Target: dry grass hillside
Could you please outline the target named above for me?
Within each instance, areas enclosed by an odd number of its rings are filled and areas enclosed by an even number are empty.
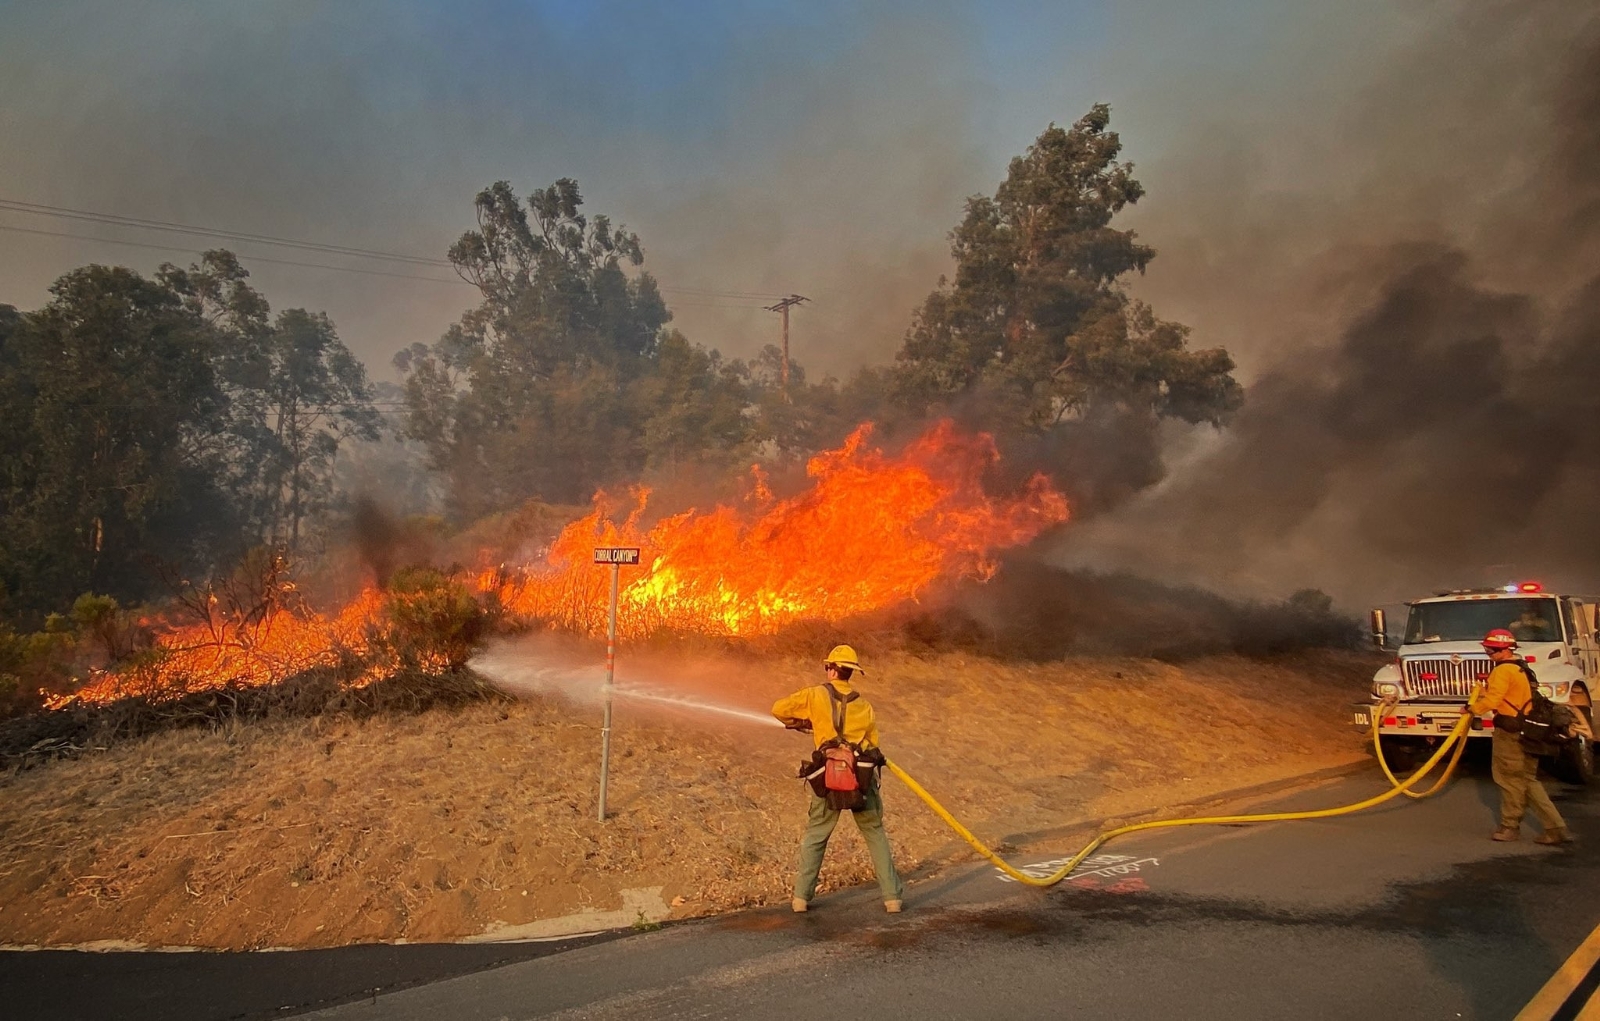
[[[594,819],[600,720],[592,703],[537,692],[512,703],[358,720],[331,718],[170,733],[0,778],[0,944],[63,945],[105,940],[207,947],[319,946],[382,940],[449,940],[625,903],[624,892],[657,889],[678,917],[786,900],[806,801],[793,767],[810,746],[802,736],[733,719],[618,701],[608,822]],[[861,689],[878,709],[887,752],[986,837],[1191,801],[1212,793],[1358,759],[1363,751],[1341,710],[1371,674],[1368,657],[1320,652],[1271,663],[1219,656],[1177,666],[1144,659],[1085,659],[1025,666],[960,655],[879,659]],[[781,694],[821,679],[815,660],[721,660],[685,664],[642,654],[621,664],[623,676],[674,676],[672,690],[694,689],[759,713]],[[972,855],[895,780],[886,777],[887,823],[898,861],[913,876]],[[870,881],[870,867],[854,827],[844,824],[824,868],[824,890]]]

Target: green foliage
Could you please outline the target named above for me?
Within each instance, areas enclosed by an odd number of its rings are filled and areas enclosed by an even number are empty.
[[[613,226],[604,216],[584,217],[576,183],[565,179],[529,197],[525,209],[504,181],[482,191],[476,199],[478,229],[464,234],[448,253],[461,276],[478,287],[483,300],[431,347],[418,344],[396,356],[396,365],[405,375],[409,408],[408,435],[425,444],[435,468],[451,476],[459,512],[470,517],[538,493],[558,500],[586,500],[595,481],[639,466],[640,413],[631,386],[654,359],[662,326],[671,318],[650,275],[628,278],[622,265],[640,265],[643,257],[637,237]]]
[[[973,197],[951,238],[957,266],[954,281],[943,281],[918,310],[899,355],[893,385],[895,398],[918,415],[958,406],[979,425],[1005,435],[1049,436],[1066,451],[1077,445],[1070,432],[1094,435],[1096,443],[1133,447],[1130,460],[1138,463],[1154,441],[1154,423],[1164,417],[1219,425],[1242,400],[1230,357],[1221,349],[1189,351],[1187,327],[1159,319],[1148,306],[1130,299],[1118,284],[1129,272],[1142,272],[1156,254],[1130,231],[1113,228],[1113,217],[1145,194],[1130,165],[1119,161],[1120,139],[1109,130],[1110,108],[1098,104],[1069,130],[1051,125],[1011,167],[993,198]],[[1134,485],[1155,481],[1146,474],[1127,480]]]
[[[40,703],[39,692],[43,690],[55,692],[66,690],[70,685],[76,638],[71,632],[61,629],[19,634],[10,625],[0,622],[0,717],[19,711],[37,707]]]
[[[294,552],[300,545],[302,523],[308,515],[324,510],[331,494],[334,459],[343,441],[353,438],[377,440],[379,421],[364,367],[338,338],[331,320],[325,315],[294,308],[279,314],[262,348],[261,402],[266,412],[258,421],[270,430],[271,442],[265,444],[270,507],[274,510],[272,540]]]
[[[632,393],[642,412],[637,441],[646,469],[661,471],[722,451],[739,451],[750,443],[750,426],[745,414],[750,388],[745,370],[739,362],[725,363],[719,354],[690,343],[680,332],[673,330],[666,333],[657,347],[653,372],[640,378]]]
[[[45,620],[43,630],[20,633],[4,619],[7,601],[4,586],[0,584],[0,717],[40,705],[40,691],[58,693],[70,690],[75,676],[91,666],[102,666],[130,655],[142,642],[143,632],[134,617],[126,612],[110,597],[84,593],[74,603],[71,615],[51,614]]]
[[[72,630],[81,645],[94,652],[99,660],[98,665],[107,665],[128,657],[141,643],[141,629],[136,619],[121,608],[114,597],[85,592],[74,601],[71,613]]]
[[[452,512],[463,521],[515,506],[532,497],[567,503],[585,502],[602,486],[702,463],[725,467],[746,460],[768,439],[788,443],[787,424],[751,411],[753,405],[773,401],[773,386],[740,361],[726,361],[665,327],[671,317],[650,274],[624,271],[643,264],[640,239],[601,216],[585,217],[577,183],[564,179],[520,202],[504,181],[477,195],[477,229],[466,233],[449,251],[459,274],[478,287],[483,300],[431,346],[416,344],[395,356],[405,380],[408,436],[426,446],[433,468],[449,476]]]
[[[163,264],[157,278],[183,300],[185,307],[210,327],[218,339],[215,363],[219,382],[227,398],[225,446],[219,453],[228,491],[233,493],[250,543],[268,542],[297,552],[305,519],[327,509],[332,490],[334,458],[343,443],[350,439],[377,440],[379,418],[364,367],[341,341],[327,315],[289,308],[272,320],[267,300],[247,283],[248,273],[230,252],[212,251],[186,270]]]
[[[462,583],[430,568],[408,567],[397,571],[390,584],[386,613],[389,626],[386,640],[405,668],[437,673],[464,668],[486,633],[488,621],[482,607]]]
[[[0,580],[21,596],[12,610],[35,621],[87,589],[134,602],[154,596],[163,575],[209,573],[259,542],[295,546],[305,519],[328,506],[334,456],[344,439],[375,437],[377,419],[363,368],[339,339],[325,316],[292,309],[271,320],[266,300],[246,282],[247,273],[230,252],[214,251],[186,270],[164,265],[153,281],[127,269],[88,265],[55,282],[50,303],[32,314],[0,306],[0,474]]]
[[[635,932],[651,932],[660,930],[664,927],[661,922],[647,919],[641,909],[636,911],[636,919],[630,924],[630,928]]]
[[[213,339],[204,322],[188,311],[175,293],[126,269],[91,266],[67,274],[52,286],[53,301],[35,314],[10,316],[0,341],[0,405],[7,420],[7,441],[0,449],[0,575],[22,598],[19,610],[38,611],[64,605],[85,588],[139,598],[151,590],[152,561],[191,564],[204,561],[234,518],[214,476],[214,455],[205,442],[221,429],[225,404],[213,367]]]
[[[752,439],[765,457],[780,464],[803,459],[822,449],[837,445],[849,431],[874,414],[882,403],[876,396],[862,401],[866,391],[863,382],[873,379],[872,370],[863,370],[844,388],[830,376],[817,383],[809,382],[804,367],[791,361],[788,391],[781,387],[781,349],[769,343],[748,366],[750,407],[746,414]]]

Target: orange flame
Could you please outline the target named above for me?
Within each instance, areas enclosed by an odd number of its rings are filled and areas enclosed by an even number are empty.
[[[205,622],[175,626],[157,638],[155,653],[149,660],[93,673],[88,682],[71,694],[46,696],[45,708],[59,710],[75,703],[101,705],[132,697],[145,697],[155,701],[171,701],[189,694],[236,686],[256,686],[273,684],[315,668],[337,665],[342,655],[360,657],[368,651],[368,629],[381,610],[383,596],[369,588],[330,618],[308,610],[274,609],[258,620],[236,618],[213,610]]]
[[[1067,500],[1040,474],[1017,496],[998,500],[983,492],[982,477],[999,459],[991,436],[963,434],[944,421],[893,457],[868,444],[873,427],[863,424],[838,448],[808,461],[811,488],[791,499],[775,500],[759,468],[752,468],[751,512],[724,505],[704,514],[693,510],[665,518],[647,529],[641,523],[650,492],[635,488],[632,511],[619,523],[606,513],[603,493],[592,513],[564,528],[538,565],[510,575],[486,570],[475,579],[480,593],[495,593],[505,611],[529,621],[590,634],[604,631],[609,600],[609,575],[591,562],[594,546],[639,546],[641,565],[625,568],[619,603],[619,633],[637,638],[663,629],[725,635],[766,634],[803,619],[836,620],[917,598],[938,581],[992,576],[995,551],[1025,543],[1068,517]],[[389,597],[371,587],[331,617],[303,608],[276,608],[258,617],[223,613],[213,605],[200,623],[173,626],[157,637],[154,655],[142,662],[96,672],[73,694],[47,696],[46,708],[108,703],[136,695],[163,702],[201,691],[278,683],[303,672],[374,654],[371,639]],[[371,663],[354,684],[363,686],[382,674],[385,666]]]
[[[619,525],[600,508],[566,528],[554,542],[542,566],[509,582],[486,574],[479,585],[499,588],[503,604],[515,614],[595,634],[605,627],[609,579],[591,563],[595,546],[640,546],[641,567],[624,569],[619,605],[619,633],[635,637],[664,629],[733,635],[768,634],[801,619],[835,620],[916,598],[937,580],[987,578],[995,571],[994,551],[1028,542],[1069,515],[1066,500],[1041,474],[1033,477],[1021,495],[1004,501],[988,497],[982,487],[982,475],[999,460],[992,439],[984,434],[964,435],[943,421],[895,457],[868,445],[872,425],[861,425],[839,449],[819,454],[807,464],[812,488],[790,500],[774,501],[758,468],[754,470],[754,517],[728,506],[670,516],[646,531],[639,525],[649,490],[634,490],[634,509]]]

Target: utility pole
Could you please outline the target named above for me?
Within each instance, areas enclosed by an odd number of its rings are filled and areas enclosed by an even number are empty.
[[[782,322],[782,341],[781,348],[782,354],[780,382],[782,391],[786,399],[788,394],[789,366],[789,309],[810,299],[796,294],[785,297],[772,306],[764,307],[768,311],[780,313]]]

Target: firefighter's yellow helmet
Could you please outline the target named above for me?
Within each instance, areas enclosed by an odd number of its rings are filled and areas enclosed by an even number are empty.
[[[865,673],[860,663],[856,652],[851,646],[842,644],[834,647],[825,659],[824,664],[840,667],[847,667],[857,672]]]

